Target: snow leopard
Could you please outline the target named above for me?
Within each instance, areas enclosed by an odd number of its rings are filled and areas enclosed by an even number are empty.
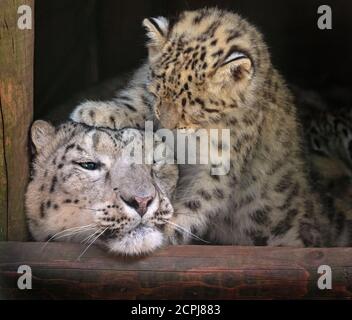
[[[66,122],[56,127],[43,120],[38,120],[32,125],[31,136],[35,151],[35,155],[32,165],[31,179],[27,189],[25,201],[29,228],[34,239],[38,241],[47,241],[54,240],[61,241],[84,242],[88,247],[95,242],[115,254],[126,255],[139,255],[151,252],[164,245],[163,229],[173,215],[171,201],[178,177],[178,170],[176,165],[166,163],[162,158],[154,157],[151,163],[132,161],[130,154],[132,143],[140,146],[144,150],[143,132],[136,129],[128,128],[119,130],[99,129],[71,122]],[[163,143],[155,139],[156,146],[163,147]]]
[[[118,92],[116,98],[108,101],[87,101],[78,106],[71,115],[71,120],[89,125],[114,129],[128,126],[143,128],[146,120],[153,120],[159,127],[175,130],[230,129],[230,142],[220,141],[222,151],[230,150],[229,172],[225,175],[214,175],[212,169],[219,164],[210,162],[202,165],[179,164],[179,178],[173,201],[174,213],[171,219],[172,223],[188,231],[182,233],[170,224],[164,229],[169,244],[184,244],[190,242],[192,233],[212,244],[287,246],[333,246],[351,244],[352,219],[336,217],[312,183],[306,159],[306,150],[302,136],[302,131],[293,97],[279,71],[273,66],[268,48],[259,30],[238,14],[215,8],[207,8],[193,11],[186,11],[171,19],[163,17],[147,18],[142,22],[147,32],[148,59],[124,89]]]

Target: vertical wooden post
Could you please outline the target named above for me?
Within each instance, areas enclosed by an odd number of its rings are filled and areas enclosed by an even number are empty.
[[[7,239],[7,184],[6,163],[4,146],[4,128],[3,124],[2,105],[0,99],[0,241]]]
[[[33,65],[34,43],[34,0],[0,0],[0,127],[0,240],[26,240],[26,224],[24,212],[24,195],[28,177],[28,132],[33,113]],[[28,5],[32,10],[32,30],[20,30],[17,25],[19,15],[18,8],[22,5]]]

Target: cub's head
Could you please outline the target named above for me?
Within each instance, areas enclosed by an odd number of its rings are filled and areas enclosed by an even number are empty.
[[[159,248],[164,243],[163,228],[174,212],[169,200],[175,188],[178,176],[177,165],[167,164],[164,158],[155,159],[148,164],[143,161],[136,161],[138,152],[145,153],[143,132],[135,129],[124,129],[116,131],[89,127],[72,122],[68,122],[56,128],[44,121],[39,120],[34,123],[31,130],[31,137],[36,151],[31,178],[26,195],[26,209],[30,230],[34,238],[39,241],[51,240],[83,242],[89,244],[93,242],[103,245],[113,252],[130,255],[144,254]],[[162,142],[154,140],[155,148],[165,147]]]
[[[260,92],[258,88],[262,85],[270,64],[269,54],[261,35],[253,26],[236,14],[211,8],[194,11],[186,11],[171,21],[163,17],[144,19],[143,24],[147,29],[149,56],[149,61],[151,69],[151,81],[149,89],[156,97],[156,114],[165,128],[190,128],[209,127],[209,124],[215,124],[242,105],[249,106]]]

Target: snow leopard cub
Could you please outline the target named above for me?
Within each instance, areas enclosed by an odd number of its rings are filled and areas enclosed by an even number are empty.
[[[227,11],[212,8],[184,12],[172,21],[162,17],[145,19],[143,23],[147,30],[149,55],[147,63],[139,69],[128,87],[118,93],[116,99],[106,102],[87,102],[77,107],[71,116],[72,120],[92,125],[113,128],[129,125],[143,127],[145,119],[156,119],[163,128],[218,129],[231,129],[231,143],[222,142],[222,148],[231,151],[230,172],[226,175],[211,175],[212,168],[216,163],[205,165],[179,165],[180,176],[173,204],[175,212],[171,221],[186,230],[212,243],[244,245],[295,246],[316,246],[345,245],[352,240],[348,221],[341,227],[334,223],[334,215],[327,214],[319,194],[314,189],[309,180],[301,133],[292,96],[279,72],[271,65],[270,54],[262,36],[256,28],[238,15]],[[189,233],[181,233],[171,227],[166,230],[170,243],[188,243],[190,239]]]

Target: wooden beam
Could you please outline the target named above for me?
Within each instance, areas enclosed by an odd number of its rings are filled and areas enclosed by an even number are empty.
[[[7,240],[7,180],[6,161],[5,155],[4,132],[3,117],[1,99],[0,102],[0,241]]]
[[[24,213],[24,195],[28,177],[28,130],[32,120],[33,108],[33,64],[34,30],[20,30],[16,24],[20,16],[17,12],[20,5],[26,5],[30,6],[34,15],[34,0],[0,0],[0,111],[1,115],[0,122],[0,210],[0,239],[19,240],[26,240],[26,225]]]
[[[151,256],[133,259],[112,256],[96,247],[91,247],[78,262],[77,258],[85,248],[81,245],[70,243],[51,243],[43,249],[43,243],[2,243],[0,245],[0,296],[7,298],[20,298],[29,299],[44,298],[61,299],[65,298],[96,299],[270,299],[352,298],[352,248],[303,248],[211,246],[173,246],[157,252]],[[17,289],[18,269],[19,265],[29,265],[32,269],[33,277],[32,290],[21,290]],[[322,290],[318,288],[317,281],[320,276],[317,271],[320,265],[329,265],[332,270],[332,290]]]

